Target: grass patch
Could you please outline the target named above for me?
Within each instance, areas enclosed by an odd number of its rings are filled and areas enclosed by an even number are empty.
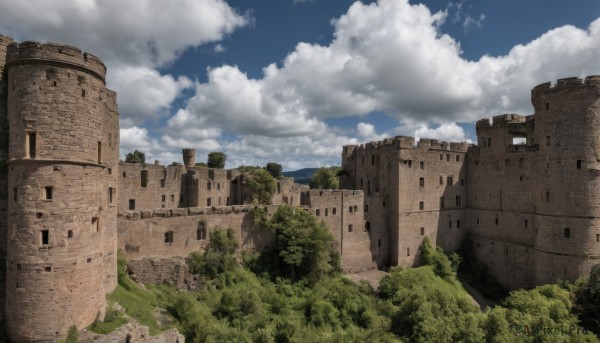
[[[128,322],[124,315],[118,311],[110,307],[106,314],[103,322],[99,322],[97,321],[92,324],[88,329],[89,331],[100,334],[107,334],[112,332],[121,326]]]

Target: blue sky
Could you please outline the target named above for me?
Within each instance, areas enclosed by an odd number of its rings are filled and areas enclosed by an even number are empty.
[[[35,1],[0,0],[0,33],[22,40],[52,41],[75,45],[102,58],[109,69],[107,85],[117,91],[121,120],[121,155],[136,149],[144,151],[150,161],[157,159],[164,163],[181,160],[181,148],[196,148],[199,162],[211,151],[224,151],[228,156],[227,167],[265,164],[271,160],[282,164],[285,170],[338,164],[343,144],[359,144],[396,135],[404,135],[453,141],[475,140],[474,120],[504,113],[532,114],[529,89],[538,84],[564,77],[600,74],[600,2],[595,0],[427,1],[385,0],[357,2],[342,0],[237,0],[121,1],[117,0]]]

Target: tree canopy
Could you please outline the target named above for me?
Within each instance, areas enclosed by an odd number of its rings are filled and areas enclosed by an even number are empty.
[[[132,152],[133,153],[128,153],[126,156],[125,162],[130,163],[138,163],[145,164],[145,154],[137,149]]]
[[[335,189],[339,188],[339,181],[337,177],[337,173],[339,168],[334,167],[332,168],[322,167],[314,174],[310,183],[310,188],[317,189]]]
[[[210,152],[208,155],[207,167],[211,168],[215,168],[222,169],[225,167],[225,163],[227,158],[226,154],[222,152]]]
[[[256,196],[259,203],[266,205],[270,204],[273,195],[276,189],[276,180],[265,170],[261,168],[253,169],[246,173],[246,183],[249,188],[254,196]]]
[[[280,164],[273,162],[268,162],[265,168],[274,178],[278,178],[282,177],[282,167]]]

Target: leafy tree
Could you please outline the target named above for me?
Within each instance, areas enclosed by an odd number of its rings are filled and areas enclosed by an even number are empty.
[[[588,280],[584,281],[575,292],[575,310],[579,315],[580,320],[584,326],[600,336],[600,264],[597,264],[592,267]]]
[[[210,152],[208,155],[207,167],[211,168],[215,168],[222,169],[225,167],[225,163],[227,156],[222,152]]]
[[[207,164],[203,162],[198,162],[200,163],[195,163],[195,166],[198,167],[207,167]]]
[[[132,152],[133,153],[128,153],[126,156],[125,162],[130,163],[138,163],[145,164],[145,154],[137,149]]]
[[[240,166],[236,168],[239,171],[243,173],[245,173],[257,170],[258,169],[265,169],[259,166]]]
[[[282,177],[282,166],[279,164],[274,162],[270,162],[266,164],[266,169],[274,178],[278,178]]]
[[[269,205],[271,202],[272,197],[276,189],[276,180],[266,170],[262,169],[255,169],[250,172],[246,174],[246,184],[249,188],[253,195],[257,196],[259,204]]]
[[[339,181],[337,177],[338,168],[328,168],[322,167],[314,174],[310,183],[310,188],[329,189],[337,189],[339,186]]]
[[[435,274],[443,278],[447,278],[454,277],[455,273],[451,264],[451,263],[440,247],[434,248],[431,243],[429,237],[424,237],[421,247],[423,262],[424,264],[433,266]]]
[[[235,269],[237,265],[234,255],[239,244],[235,238],[235,234],[232,228],[225,230],[216,230],[210,233],[209,242],[207,249],[204,253],[198,252],[194,252],[190,254],[189,268],[192,273],[205,275],[211,278],[215,278],[220,274]]]
[[[270,270],[279,275],[289,278],[293,281],[304,279],[313,283],[323,276],[338,272],[340,268],[339,263],[339,255],[333,246],[333,238],[326,226],[310,213],[285,205],[281,205],[270,219],[268,226],[275,234],[275,243],[271,250],[263,254],[266,265],[271,264]]]
[[[181,163],[175,161],[171,163],[171,166],[181,166]]]

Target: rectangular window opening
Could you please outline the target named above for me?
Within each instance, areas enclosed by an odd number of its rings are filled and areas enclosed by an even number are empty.
[[[353,232],[353,226],[354,225],[350,224],[348,226],[348,232]]]
[[[112,204],[113,202],[114,189],[113,187],[109,187],[108,192],[109,204]]]
[[[129,199],[129,210],[135,210],[136,206],[135,201],[135,199]]]
[[[93,232],[99,233],[99,219],[97,217],[93,217],[91,220],[92,233]]]
[[[566,238],[570,238],[571,236],[571,232],[570,228],[564,228],[564,237]]]
[[[316,209],[315,214],[316,216],[320,216],[320,209]]]
[[[171,202],[175,202],[175,196],[173,193],[171,196]]]
[[[160,182],[160,187],[163,188],[165,187],[165,181],[166,183],[165,179],[161,179]]]
[[[462,227],[460,226],[461,224],[460,220],[457,220],[457,224],[456,227],[458,228]]]
[[[528,228],[528,220],[526,219],[525,218],[524,223],[525,228]]]
[[[440,197],[440,208],[444,208],[445,204],[444,203],[444,197]]]
[[[378,239],[378,247],[381,247],[381,239]]]
[[[423,236],[425,234],[425,230],[423,226],[422,228],[421,226],[420,231],[421,236]]]
[[[421,161],[420,164],[420,169],[424,170],[425,162]]]
[[[36,140],[37,142],[36,132],[27,132],[26,135],[25,154],[25,158],[30,158],[32,159],[36,158]]]
[[[419,179],[419,187],[424,187],[425,185],[425,179],[426,178],[422,177],[420,178]]]
[[[173,243],[174,233],[173,231],[169,231],[164,233],[164,243]]]
[[[460,155],[457,154],[456,157],[456,162],[460,162]]]
[[[335,215],[337,210],[336,210],[335,206],[333,209],[332,207],[332,215]]]
[[[68,230],[68,237],[69,239],[73,238],[73,230]]]
[[[424,210],[424,201],[420,201],[419,204],[419,210]]]
[[[48,245],[49,243],[49,230],[42,230],[41,233],[41,241],[42,245]]]
[[[50,266],[45,266],[44,269],[46,272],[50,272],[52,271],[52,267]]]
[[[148,171],[146,170],[142,170],[141,173],[141,186],[142,188],[146,188],[148,183]]]
[[[546,146],[550,146],[551,144],[551,138],[550,136],[546,136],[545,138]]]
[[[581,160],[577,160],[576,164],[577,168],[577,169],[581,169],[582,162]]]
[[[53,199],[53,187],[49,186],[48,186],[46,187],[45,188],[45,199],[49,200]]]
[[[357,212],[358,211],[358,207],[359,206],[355,205],[353,207],[354,212]]]
[[[410,256],[410,249],[408,246],[406,250],[407,252],[407,256]]]
[[[211,204],[211,198],[207,198],[207,206],[209,206],[210,208]]]
[[[97,163],[100,164],[102,163],[102,144],[99,140],[97,146]]]

